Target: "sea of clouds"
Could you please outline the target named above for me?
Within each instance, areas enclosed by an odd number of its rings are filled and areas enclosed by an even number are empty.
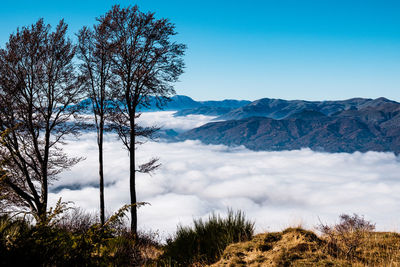
[[[365,219],[375,222],[378,230],[400,230],[400,160],[392,153],[369,152],[365,153],[322,153],[305,149],[293,151],[269,152],[255,152],[242,147],[231,148],[221,145],[205,145],[198,141],[190,141],[170,143],[149,141],[137,149],[137,160],[140,165],[153,157],[158,157],[162,165],[153,175],[137,174],[137,199],[151,204],[138,209],[139,229],[157,231],[164,237],[173,234],[178,224],[190,225],[194,218],[207,218],[212,212],[226,214],[228,208],[245,211],[247,217],[255,221],[257,231],[273,231],[301,224],[307,228],[313,228],[320,221],[333,224],[341,213],[365,215]],[[74,156],[83,156],[87,158],[68,171],[61,174],[59,180],[52,185],[51,202],[55,203],[60,196],[65,201],[73,201],[75,205],[92,212],[98,211],[98,157],[95,133],[85,133],[76,141],[71,141],[64,147],[67,153]],[[114,134],[107,134],[104,147],[105,161],[105,193],[106,209],[110,215],[129,201],[129,174],[128,153]],[[173,112],[143,113],[142,123],[149,125],[156,124],[165,128],[172,128],[179,132],[199,126],[215,118],[193,115],[185,117],[173,117]]]

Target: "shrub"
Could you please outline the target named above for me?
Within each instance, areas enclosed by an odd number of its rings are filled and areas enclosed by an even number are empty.
[[[329,253],[335,256],[343,256],[347,259],[351,259],[355,256],[357,248],[359,248],[363,241],[364,237],[375,229],[375,224],[373,224],[369,221],[365,220],[363,216],[360,216],[354,213],[352,216],[345,214],[339,215],[340,221],[338,224],[331,226],[322,223],[317,227],[327,239],[327,248]]]
[[[100,223],[97,214],[88,213],[83,210],[79,208],[74,208],[69,212],[63,215],[56,225],[59,228],[75,233],[84,233],[88,231],[92,225]]]
[[[107,246],[108,251],[109,250],[108,254],[114,255],[112,261],[115,266],[147,266],[152,264],[159,257],[162,252],[160,243],[158,233],[150,232],[139,232],[135,238],[132,232],[127,229],[124,230],[121,230],[115,238],[111,239]]]
[[[213,214],[209,218],[207,222],[200,219],[194,221],[194,227],[188,227],[178,226],[177,232],[175,233],[174,237],[167,240],[167,244],[163,258],[170,260],[177,266],[184,266],[193,265],[197,263],[206,264],[210,264],[218,260],[227,246],[232,243],[250,240],[254,232],[254,223],[250,221],[246,220],[244,213],[240,211],[234,212],[228,209],[228,214],[226,218]]]
[[[130,206],[128,205],[109,218],[105,225],[101,226],[93,216],[80,211],[71,213],[56,220],[50,221],[46,224],[32,225],[22,219],[5,217],[0,217],[0,266],[141,266],[152,261],[154,255],[158,256],[157,251],[160,252],[159,245],[154,234],[143,234],[133,235],[123,224],[121,219],[124,213]],[[146,253],[142,252],[146,249]]]

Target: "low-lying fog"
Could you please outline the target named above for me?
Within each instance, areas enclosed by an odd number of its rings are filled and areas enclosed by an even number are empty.
[[[270,152],[254,152],[243,147],[231,148],[221,145],[204,145],[197,141],[191,141],[172,143],[149,141],[137,149],[137,163],[143,163],[151,157],[158,157],[163,166],[152,175],[138,174],[137,181],[137,190],[138,200],[152,204],[139,208],[139,229],[158,231],[163,238],[174,232],[178,224],[189,225],[193,218],[206,217],[212,212],[224,214],[228,208],[239,209],[245,212],[248,218],[255,220],[257,231],[272,231],[299,224],[311,228],[321,221],[333,224],[340,213],[356,213],[375,223],[378,230],[398,230],[400,225],[400,160],[392,153],[337,153],[333,154],[317,152],[306,149],[294,151]],[[97,147],[95,133],[84,133],[78,141],[72,141],[65,147],[65,151],[72,155],[83,156],[87,158],[69,171],[62,173],[59,180],[53,184],[50,197],[53,204],[62,196],[63,201],[73,201],[75,205],[95,213],[99,207]],[[106,209],[110,214],[129,202],[129,176],[128,153],[114,134],[107,134],[105,142],[105,191]],[[210,121],[213,117],[191,115],[186,117],[172,117],[173,112],[144,113],[141,120],[148,125],[155,124],[180,131],[187,130]]]

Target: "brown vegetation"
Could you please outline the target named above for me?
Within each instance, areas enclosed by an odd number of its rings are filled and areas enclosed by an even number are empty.
[[[281,232],[258,234],[251,241],[233,244],[227,247],[221,259],[216,263],[210,266],[218,267],[216,266],[399,266],[400,262],[400,235],[396,233],[374,232],[364,232],[355,251],[352,258],[347,257],[345,253],[341,253],[339,248],[332,250],[332,245],[328,236],[324,236],[318,237],[315,233],[299,228],[289,228]],[[347,245],[338,240],[337,245],[345,249]]]

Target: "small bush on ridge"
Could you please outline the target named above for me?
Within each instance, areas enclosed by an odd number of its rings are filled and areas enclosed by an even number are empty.
[[[371,232],[375,230],[375,224],[373,224],[369,221],[365,220],[363,216],[360,216],[354,213],[352,216],[345,214],[339,215],[340,221],[338,224],[331,226],[322,223],[316,228],[326,237],[328,242],[327,247],[329,253],[339,256],[341,254],[348,259],[355,257],[356,251],[362,243],[363,237]]]

